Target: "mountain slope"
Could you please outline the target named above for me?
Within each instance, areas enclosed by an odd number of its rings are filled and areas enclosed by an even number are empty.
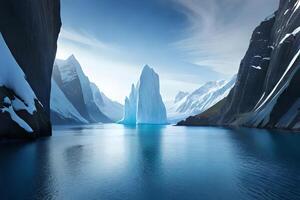
[[[52,80],[51,99],[51,120],[52,124],[87,124],[88,122],[87,120],[82,117],[72,103],[70,102],[54,80]]]
[[[111,119],[116,122],[121,120],[123,116],[123,112],[124,108],[120,103],[113,101],[107,97],[104,93],[100,92],[99,88],[93,83],[90,83],[93,94],[93,97],[96,104],[103,113]]]
[[[208,109],[227,96],[234,85],[236,80],[236,75],[231,80],[227,81],[221,80],[223,81],[212,81],[205,84],[190,94],[183,96],[181,91],[176,97],[173,105],[168,107],[168,117],[169,121],[173,123],[181,120],[189,116],[196,115]],[[182,96],[180,100],[178,100],[180,95]]]
[[[93,97],[93,93],[90,84],[91,84],[88,78],[84,73],[79,63],[73,55],[66,60],[56,60],[53,71],[53,78],[56,83],[60,89],[73,106],[74,106],[81,116],[85,119],[90,123],[95,123],[100,122],[105,123],[112,122],[112,120],[102,113],[96,104]]]
[[[216,125],[243,126],[265,128],[277,128],[298,130],[300,121],[299,104],[300,94],[298,91],[298,86],[300,79],[300,73],[299,69],[300,63],[300,1],[296,0],[285,1],[281,0],[278,11],[273,15],[269,17],[256,28],[251,39],[249,48],[241,63],[235,87],[230,93],[223,105],[216,109],[214,114],[199,115],[188,119],[179,124],[184,125]]]

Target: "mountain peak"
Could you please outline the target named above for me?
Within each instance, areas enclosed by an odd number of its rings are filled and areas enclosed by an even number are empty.
[[[76,60],[77,62],[77,60],[74,54],[72,54],[66,59],[69,61],[71,61]]]
[[[154,70],[147,65],[145,65],[143,69],[138,82],[135,88],[133,84],[130,95],[126,98],[125,103],[125,108],[123,120],[119,123],[130,124],[166,124],[167,120],[166,109],[164,104],[160,93],[159,78],[158,74],[155,73]]]
[[[154,69],[150,67],[150,66],[146,64],[143,68],[142,73],[146,72],[150,72],[153,73],[154,71]]]

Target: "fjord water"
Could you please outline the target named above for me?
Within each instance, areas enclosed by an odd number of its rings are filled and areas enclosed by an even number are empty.
[[[55,127],[53,137],[29,142],[12,142],[0,144],[0,199],[123,199],[141,200],[146,199],[175,199],[182,200],[189,199],[193,200],[198,199],[300,199],[300,135],[284,132],[272,132],[254,129],[232,129],[196,127],[150,126],[129,127],[111,124],[113,125],[93,125],[77,127]]]

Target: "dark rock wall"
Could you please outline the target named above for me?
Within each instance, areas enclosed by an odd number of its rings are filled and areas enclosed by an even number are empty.
[[[34,91],[37,97],[43,105],[46,112],[49,116],[50,103],[49,105],[51,82],[51,75],[57,47],[57,40],[61,25],[60,12],[60,0],[0,0],[0,11],[1,15],[0,22],[0,30],[3,36],[3,37],[17,62],[24,72],[26,74],[27,80]]]
[[[33,129],[33,134],[28,134],[13,121],[7,112],[0,113],[0,137],[9,137],[14,138],[47,136],[51,135],[50,112],[50,99],[51,79],[52,69],[56,53],[57,45],[57,40],[61,25],[60,12],[60,0],[0,0],[0,31],[7,45],[18,64],[24,72],[27,80],[42,105],[36,100],[36,111],[32,115],[23,110],[15,112]],[[15,98],[16,94],[8,88],[0,87],[0,104],[3,103],[4,97],[8,95],[12,101]],[[0,105],[3,108],[9,105]]]

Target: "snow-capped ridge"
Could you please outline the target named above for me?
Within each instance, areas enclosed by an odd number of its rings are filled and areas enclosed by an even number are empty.
[[[74,55],[70,55],[66,60],[56,60],[56,61],[53,73],[53,78],[56,82],[59,87],[69,101],[83,118],[90,123],[96,123],[100,122],[107,123],[113,121],[103,113],[97,103],[104,103],[99,101],[103,99],[94,99],[94,93],[93,88],[89,79],[83,71],[81,66],[79,62]],[[62,118],[66,118],[65,113],[60,113],[62,116]],[[78,116],[73,120],[78,121]],[[68,112],[74,112],[70,110]],[[61,120],[55,120],[59,122]]]
[[[179,91],[175,97],[174,102],[175,103],[179,102],[180,101],[190,93],[187,92]]]
[[[199,114],[203,112],[214,105],[218,102],[226,97],[234,86],[236,79],[236,75],[231,78],[231,79],[227,81],[223,80],[219,81],[211,81],[204,84],[193,92],[183,98],[179,101],[175,103],[168,106],[168,119],[170,123],[175,123],[188,117]]]

